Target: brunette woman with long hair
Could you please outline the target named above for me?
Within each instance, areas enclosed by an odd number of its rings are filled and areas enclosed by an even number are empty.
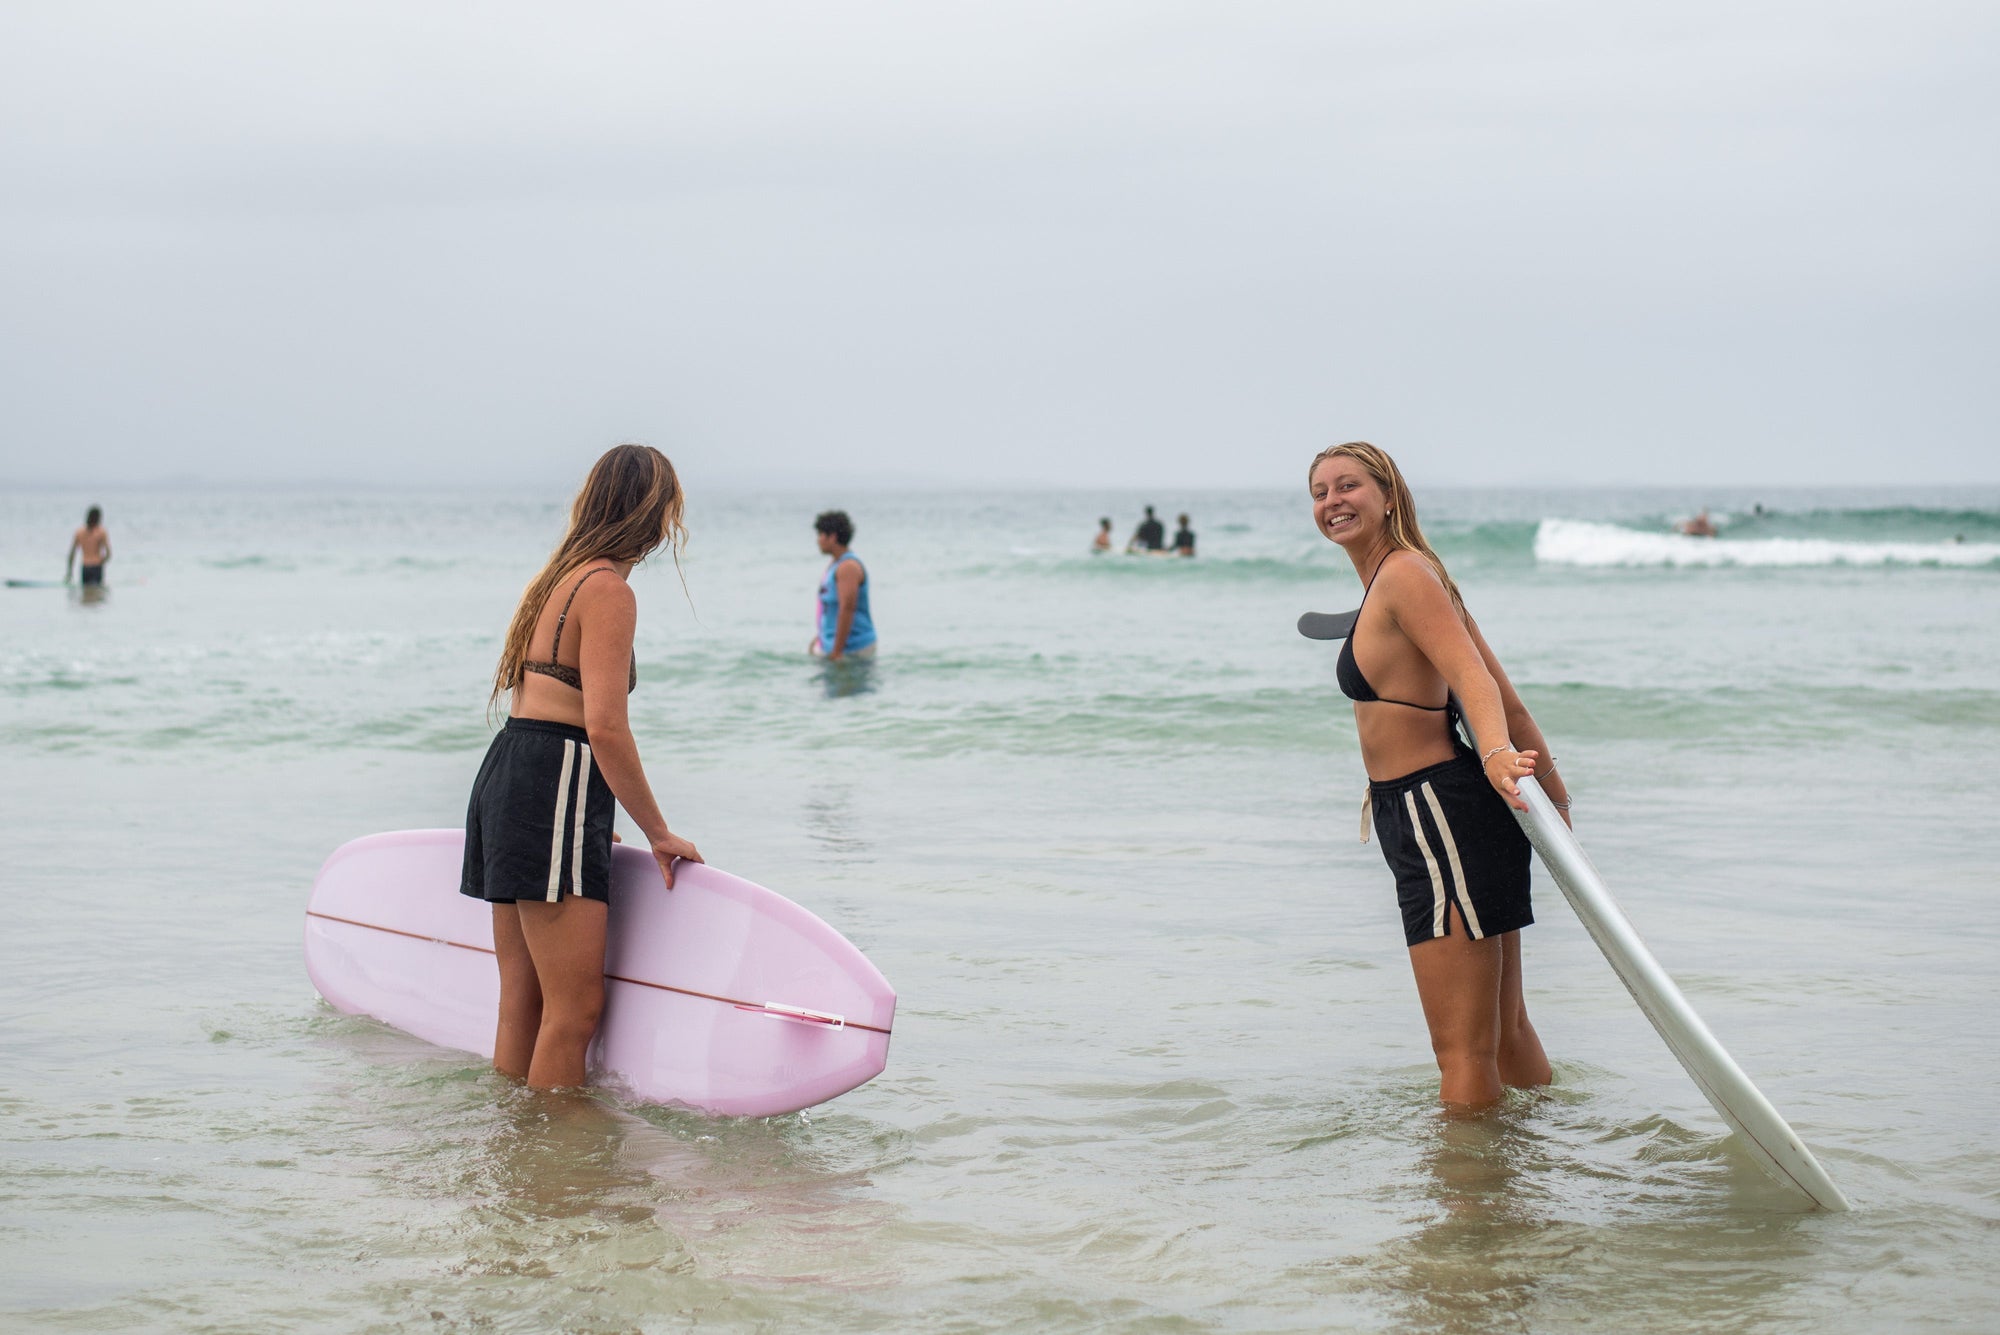
[[[474,785],[468,813],[461,893],[490,902],[501,987],[494,1067],[539,1089],[583,1085],[586,1055],[601,1016],[614,797],[645,836],[671,890],[676,859],[702,861],[693,844],[671,832],[647,781],[627,718],[627,696],[638,680],[632,653],[637,601],[626,580],[631,569],[665,544],[677,556],[685,540],[682,492],[670,461],[651,447],[621,444],[599,458],[574,501],[567,534],[519,601],[495,674],[491,701],[511,692],[509,718],[493,740]]]
[[[1413,971],[1441,1077],[1440,1098],[1449,1105],[1481,1106],[1499,1099],[1504,1088],[1547,1085],[1551,1067],[1525,1009],[1518,930],[1534,921],[1529,899],[1530,846],[1507,808],[1525,809],[1517,780],[1535,775],[1566,819],[1570,801],[1540,732],[1465,606],[1458,588],[1420,531],[1413,498],[1393,460],[1376,446],[1354,441],[1325,449],[1313,459],[1308,478],[1316,526],[1346,552],[1365,588],[1362,603],[1337,663],[1337,683],[1351,700],[1370,789],[1365,809],[1396,882]],[[1457,729],[1460,705],[1480,751],[1468,750]]]

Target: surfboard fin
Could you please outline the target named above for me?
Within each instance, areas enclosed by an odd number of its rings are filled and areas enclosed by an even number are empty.
[[[796,1023],[838,1029],[846,1028],[844,1015],[768,1002],[760,1005],[737,1003],[736,1010],[761,1014],[766,1017]]]
[[[1328,641],[1345,639],[1350,633],[1359,612],[1358,608],[1352,611],[1340,613],[1305,612],[1298,618],[1297,627],[1300,634],[1308,638]]]

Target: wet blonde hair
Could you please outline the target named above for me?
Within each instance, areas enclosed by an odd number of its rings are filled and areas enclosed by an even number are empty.
[[[1387,536],[1392,548],[1415,552],[1428,562],[1442,583],[1461,619],[1469,620],[1460,591],[1440,558],[1425,539],[1419,525],[1413,495],[1392,458],[1384,451],[1370,443],[1355,441],[1328,447],[1314,457],[1308,471],[1309,490],[1319,465],[1331,458],[1349,458],[1359,464],[1383,490],[1388,499]]]
[[[573,503],[568,530],[545,564],[524,591],[509,628],[495,674],[490,703],[519,683],[535,625],[552,592],[567,575],[594,560],[638,563],[663,545],[669,545],[677,567],[686,540],[683,493],[671,462],[656,448],[626,443],[610,449],[595,463]]]

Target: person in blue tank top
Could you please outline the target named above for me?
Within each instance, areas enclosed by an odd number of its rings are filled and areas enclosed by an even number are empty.
[[[873,658],[878,640],[870,610],[869,583],[865,565],[849,551],[855,527],[845,511],[834,510],[818,514],[814,523],[819,550],[831,560],[819,584],[818,625],[812,652],[834,662],[847,658]]]

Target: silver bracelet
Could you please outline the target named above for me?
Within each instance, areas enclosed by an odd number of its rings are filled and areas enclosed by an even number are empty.
[[[1494,755],[1500,752],[1513,749],[1510,744],[1502,744],[1491,749],[1482,756],[1480,761],[1482,769],[1487,761]]]
[[[1555,809],[1566,812],[1570,810],[1571,806],[1571,801],[1567,799],[1561,802],[1550,802]]]

